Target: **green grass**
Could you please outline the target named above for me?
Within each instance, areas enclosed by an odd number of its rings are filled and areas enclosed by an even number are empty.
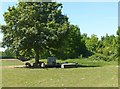
[[[35,69],[25,68],[4,68],[5,64],[7,66],[15,65],[19,65],[24,64],[19,61],[15,60],[14,61],[6,60],[5,62],[4,60],[2,64],[4,65],[2,69],[2,86],[5,87],[41,87],[117,87],[118,85],[118,70],[117,63],[115,62],[108,63],[101,61],[103,62],[98,62],[98,64],[104,63],[104,66],[100,67],[89,67],[71,68],[64,69],[58,68],[53,68],[43,69],[39,68]],[[79,64],[80,63],[84,64],[89,65],[93,63],[94,65],[94,63],[87,60],[79,60]],[[64,61],[58,60],[58,62],[62,62]],[[68,61],[73,61],[71,60],[65,60]],[[76,61],[78,62],[78,58]],[[41,61],[45,61],[47,60],[43,60]],[[32,60],[31,62],[33,62]]]
[[[10,60],[12,59],[5,59],[1,61],[3,62],[1,64],[0,62],[0,66],[8,66],[19,65],[23,65],[24,63],[18,60],[14,59]]]
[[[99,66],[97,67],[104,66],[112,65],[116,65],[119,63],[116,61],[112,61],[108,62],[101,60],[100,61],[96,60],[90,60],[86,58],[82,59],[72,59],[62,60],[58,60],[57,58],[57,63],[69,62],[67,63],[76,62],[80,64],[80,65],[91,66]],[[0,64],[1,66],[5,66],[18,65],[24,65],[25,63],[25,62],[21,62],[21,61],[14,59],[15,60],[5,59],[3,61],[2,59],[2,64]],[[47,63],[47,59],[40,59],[40,61]],[[33,60],[27,61],[27,62],[34,63],[34,58]]]
[[[94,60],[90,60],[86,58],[82,59],[68,59],[63,61],[61,60],[57,60],[57,62],[76,62],[80,64],[80,65],[91,66],[99,66],[97,67],[102,66],[113,65],[117,65],[119,63],[116,61],[112,61],[108,62],[101,60],[100,61]]]

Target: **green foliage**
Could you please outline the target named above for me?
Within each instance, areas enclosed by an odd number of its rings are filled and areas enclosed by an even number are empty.
[[[13,53],[11,52],[7,51],[3,54],[6,56],[15,56],[13,54],[14,52],[16,57],[35,57],[36,61],[34,62],[39,62],[39,54],[41,58],[46,58],[49,56],[55,56],[59,59],[72,59],[76,58],[89,57],[90,59],[99,60],[109,61],[116,60],[117,57],[120,56],[120,28],[118,28],[117,35],[119,36],[115,37],[114,35],[110,35],[110,37],[107,33],[106,36],[102,36],[101,39],[97,39],[99,38],[94,34],[89,37],[85,34],[81,34],[80,29],[77,25],[70,24],[67,16],[62,14],[62,7],[63,7],[61,3],[51,2],[19,2],[15,8],[15,6],[11,7],[9,7],[7,12],[4,13],[4,19],[6,23],[6,25],[2,25],[1,27],[1,31],[4,35],[3,39],[2,46],[12,48]]]
[[[56,50],[52,50],[52,54],[58,58],[61,59],[77,58],[81,58],[81,56],[83,57],[87,57],[91,56],[90,58],[95,60],[99,60],[110,61],[117,60],[117,37],[113,36],[115,35],[110,35],[110,37],[107,33],[106,36],[100,37],[102,38],[98,40],[97,36],[95,35],[90,36],[92,37],[87,37],[87,34],[82,34],[81,36],[80,31],[80,29],[76,26],[73,27],[75,28],[71,28],[70,32],[67,39],[66,39],[64,43],[65,43],[61,48]],[[47,55],[48,57],[48,54],[44,54]],[[45,58],[47,58],[46,56]],[[78,49],[75,49],[76,48]]]
[[[4,53],[0,52],[0,60],[2,58],[2,54]]]
[[[88,49],[89,50],[92,52],[96,52],[96,51],[98,44],[98,40],[97,36],[93,34],[92,36],[91,34],[91,38],[88,37],[85,42],[86,44],[86,46]]]
[[[118,27],[117,36],[118,34],[117,41],[117,54],[120,59],[120,27]]]
[[[90,60],[97,60],[100,61],[98,60],[109,61],[114,61],[115,59],[114,55],[108,56],[102,54],[96,53],[88,58],[90,58]]]
[[[113,54],[116,54],[116,47],[117,41],[115,36],[114,35],[108,36],[108,34],[106,34],[105,38],[104,36],[102,37],[100,43],[101,41],[101,45],[100,46],[102,47],[97,49],[101,49],[101,53],[107,56],[109,56]]]
[[[66,40],[64,40],[64,44],[60,47],[62,48],[56,49],[54,49],[50,50],[53,55],[54,56],[55,56],[59,59],[66,59],[70,58],[74,59],[72,58],[77,58],[81,56],[81,55],[85,57],[86,55],[87,49],[85,45],[83,40],[82,39],[81,33],[80,32],[80,28],[78,26],[74,25],[70,25],[70,26],[69,30],[70,28],[68,35],[66,36]]]
[[[79,56],[80,54],[80,49],[82,48],[81,43],[81,36],[79,27],[75,26],[76,25],[71,25],[70,27],[70,31],[68,35],[67,40],[66,40],[64,45],[63,46],[60,50],[60,53],[63,53],[59,56],[63,56],[63,58],[66,58],[64,59],[69,58],[75,58]]]
[[[113,36],[115,35],[110,35],[110,37],[107,33],[106,36],[101,37],[101,39],[98,39],[96,35],[92,35],[91,37],[87,37],[87,34],[83,34],[83,38],[85,42],[85,44],[88,50],[92,52],[93,54],[92,53],[92,58],[98,60],[96,59],[102,60],[103,57],[103,60],[108,61],[116,60],[117,56],[116,53],[117,55],[117,47],[116,49],[117,43],[117,37]]]
[[[58,48],[62,45],[66,35],[67,35],[69,29],[69,25],[67,16],[63,15],[61,9],[62,9],[62,5],[61,3],[51,2],[19,2],[17,6],[18,7],[9,7],[7,12],[4,13],[4,19],[6,23],[6,25],[2,25],[1,28],[3,35],[4,33],[3,42],[3,46],[5,46],[13,48],[17,55],[18,56],[29,56],[30,52],[31,54],[33,49],[34,50],[36,55],[36,60],[39,60],[39,55],[40,51],[42,51],[46,49],[54,48]]]
[[[8,48],[3,52],[2,53],[2,57],[3,59],[8,58],[15,58],[16,55],[15,54],[13,51],[13,49]]]

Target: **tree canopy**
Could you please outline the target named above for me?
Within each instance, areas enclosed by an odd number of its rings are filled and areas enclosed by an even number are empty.
[[[68,18],[67,16],[62,14],[62,5],[61,3],[51,2],[19,2],[15,8],[15,6],[9,7],[7,12],[4,13],[4,19],[6,23],[6,25],[2,25],[1,28],[3,35],[4,33],[3,42],[3,46],[11,47],[12,48],[16,50],[17,56],[29,56],[29,52],[32,52],[33,49],[36,55],[36,63],[38,63],[39,59],[39,54],[41,50],[52,48],[59,48],[63,43],[63,39],[64,41],[65,37],[69,31],[69,25]]]

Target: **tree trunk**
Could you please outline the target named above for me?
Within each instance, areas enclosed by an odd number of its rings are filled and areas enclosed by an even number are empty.
[[[39,62],[39,57],[40,59],[39,55],[40,51],[36,49],[35,52],[36,56],[35,54],[35,64],[38,64]]]

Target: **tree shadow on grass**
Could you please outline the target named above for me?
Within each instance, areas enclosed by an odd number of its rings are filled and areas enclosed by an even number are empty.
[[[83,67],[81,68],[88,67],[103,67],[99,65],[80,65],[79,63],[78,67]]]
[[[61,66],[47,66],[43,68],[39,67],[31,67],[21,66],[17,66],[13,68],[22,68],[35,69],[49,69],[56,68],[61,69]],[[97,67],[103,67],[99,65],[85,65],[81,64],[83,65],[79,64],[78,65],[71,67],[67,67],[63,69],[67,69],[70,68],[68,69],[73,68],[87,68],[92,67],[90,68]]]

